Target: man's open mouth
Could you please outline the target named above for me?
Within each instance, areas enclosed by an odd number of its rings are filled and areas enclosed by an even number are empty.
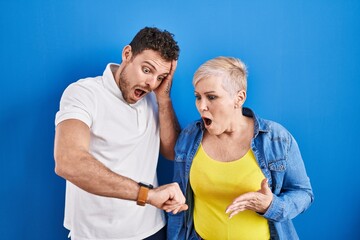
[[[141,89],[135,89],[135,93],[134,91],[136,97],[139,98],[140,98],[146,94],[147,92]]]
[[[203,116],[203,120],[206,126],[210,126],[212,122],[212,120],[208,118],[204,117]]]

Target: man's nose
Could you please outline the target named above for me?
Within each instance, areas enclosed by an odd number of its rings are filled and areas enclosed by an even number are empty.
[[[152,77],[147,78],[146,83],[150,88],[152,90],[153,90],[157,87],[158,83],[157,78],[156,76]]]

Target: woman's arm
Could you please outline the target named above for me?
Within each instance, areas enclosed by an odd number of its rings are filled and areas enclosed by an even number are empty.
[[[312,189],[309,178],[306,173],[306,171],[303,160],[300,153],[299,147],[294,138],[290,135],[289,144],[289,150],[287,156],[287,162],[286,169],[285,173],[283,177],[282,187],[280,193],[273,196],[273,200],[268,209],[263,216],[268,219],[274,221],[281,221],[287,219],[291,219],[295,217],[299,214],[303,212],[310,206],[314,199]]]

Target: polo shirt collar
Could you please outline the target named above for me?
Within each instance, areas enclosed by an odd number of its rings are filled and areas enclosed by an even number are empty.
[[[121,100],[123,102],[131,107],[135,107],[139,106],[144,98],[141,99],[137,102],[133,104],[131,104],[127,103],[124,99],[121,91],[114,78],[114,75],[119,66],[119,64],[113,63],[109,63],[103,73],[103,79],[105,88],[115,96]]]
[[[125,102],[126,102],[123,97],[121,92],[114,78],[114,74],[117,69],[120,66],[117,64],[113,63],[109,63],[103,73],[103,83],[105,88],[115,96],[121,100]]]

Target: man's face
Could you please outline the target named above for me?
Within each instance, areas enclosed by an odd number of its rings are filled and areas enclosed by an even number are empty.
[[[135,103],[141,99],[147,94],[155,89],[159,86],[169,73],[171,68],[171,61],[167,61],[162,58],[158,53],[152,50],[145,50],[131,59],[131,53],[127,56],[123,57],[123,67],[116,80],[118,83],[124,99],[127,103],[131,104]]]

